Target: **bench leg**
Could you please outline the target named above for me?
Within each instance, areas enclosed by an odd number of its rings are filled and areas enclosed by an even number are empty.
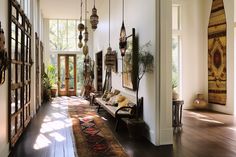
[[[98,114],[99,112],[99,111],[101,107],[102,106],[98,105],[97,112]]]
[[[117,133],[118,129],[119,121],[120,121],[118,117],[116,120],[116,123],[115,130]]]

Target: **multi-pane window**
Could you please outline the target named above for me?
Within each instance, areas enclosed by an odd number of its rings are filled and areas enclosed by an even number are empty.
[[[181,60],[180,56],[181,54],[181,9],[180,11],[181,7],[178,5],[173,5],[172,8],[172,29],[173,33],[172,38],[172,87],[175,88],[176,88],[177,92],[180,93],[181,81],[180,82],[181,74],[180,76],[181,72],[180,66]]]
[[[49,23],[49,34],[50,50],[53,51],[78,51],[78,36],[79,34],[77,28],[79,21],[77,20],[50,20]]]
[[[31,3],[29,2],[32,0],[16,0],[19,5],[20,3],[20,7],[24,10],[24,12],[29,19],[30,19],[30,7]]]
[[[31,67],[32,63],[31,56],[31,25],[29,21],[19,4],[20,1],[10,0],[10,13],[9,19],[10,25],[9,34],[11,38],[9,45],[9,49],[10,51],[9,55],[11,63],[9,65],[9,114],[8,112],[9,118],[9,141],[11,147],[13,147],[23,132],[24,129],[28,124],[31,118],[30,113],[31,101],[30,97],[31,81]]]

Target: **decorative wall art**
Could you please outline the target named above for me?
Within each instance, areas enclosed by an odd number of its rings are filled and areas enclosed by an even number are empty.
[[[135,41],[135,29],[133,29],[132,35],[128,37],[127,38],[127,47],[126,52],[123,58],[122,65],[122,84],[124,88],[127,88],[132,90],[136,90],[137,80],[138,57],[137,51],[135,51],[135,46],[136,48]]]
[[[227,39],[226,35],[227,29],[226,19],[223,0],[213,0],[210,18],[209,20],[208,33],[208,102],[212,104],[225,105],[226,105],[227,89],[227,59],[226,61],[227,56],[226,51]]]

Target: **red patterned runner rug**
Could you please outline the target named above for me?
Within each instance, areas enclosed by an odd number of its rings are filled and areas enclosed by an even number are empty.
[[[74,135],[76,145],[77,153],[79,157],[128,157],[127,153],[125,152],[123,148],[116,139],[109,128],[108,127],[104,122],[104,121],[90,106],[81,104],[77,105],[70,105],[69,103],[68,107],[68,111],[70,116],[72,120],[73,133]]]

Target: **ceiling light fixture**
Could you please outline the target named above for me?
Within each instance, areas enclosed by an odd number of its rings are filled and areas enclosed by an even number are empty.
[[[88,54],[89,50],[87,43],[88,39],[88,35],[87,20],[87,0],[85,0],[85,27],[84,38],[84,42],[85,44],[83,48],[83,54],[86,56]]]
[[[94,6],[92,10],[92,15],[90,17],[90,22],[92,26],[92,29],[95,30],[96,30],[98,22],[99,22],[99,18],[97,14],[97,10],[95,6],[95,0],[94,1]]]
[[[81,4],[80,8],[81,6],[81,11],[80,22],[78,26],[78,29],[80,33],[78,39],[79,37],[79,40],[78,47],[81,48],[83,47],[82,38],[83,40],[82,32],[84,31],[85,27],[83,23],[82,22],[82,8],[83,4],[82,0],[81,0]]]
[[[124,23],[124,0],[123,0],[122,7],[122,24],[120,33],[120,37],[119,46],[122,58],[124,56],[127,48],[127,42],[126,31]]]

